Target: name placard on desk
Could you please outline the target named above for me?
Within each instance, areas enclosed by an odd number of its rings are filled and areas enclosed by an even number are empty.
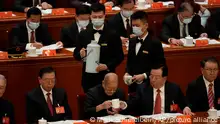
[[[0,59],[8,59],[8,52],[0,52]]]
[[[4,18],[11,17],[13,16],[12,11],[8,11],[6,12],[0,12],[0,18]]]
[[[56,50],[43,50],[43,56],[56,56]]]
[[[59,8],[55,9],[52,9],[52,15],[64,15],[65,11],[64,8]]]

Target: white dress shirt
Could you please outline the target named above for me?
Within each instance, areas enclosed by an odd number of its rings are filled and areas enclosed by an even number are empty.
[[[36,35],[35,34],[36,34],[35,30],[30,29],[26,20],[26,25],[28,36],[28,42],[30,42],[26,44],[26,49],[29,49],[31,46],[31,42],[30,44],[31,40],[31,32],[34,31],[35,33],[34,34],[34,41],[36,41]]]
[[[213,84],[212,88],[213,92],[214,95],[214,80],[213,82],[209,82],[208,79],[207,81],[203,75],[203,80],[204,80],[207,92],[207,96],[208,95],[209,89],[209,84],[212,83]]]
[[[164,86],[160,88],[160,92],[161,91],[160,93],[161,99],[161,113],[165,113],[165,84]],[[157,92],[158,94],[157,89],[153,88],[153,112],[154,114],[154,109],[156,100]]]
[[[136,43],[136,47],[135,52],[136,50],[136,55],[137,55],[139,51],[142,44],[139,42],[140,43]],[[147,34],[142,38],[137,37],[139,38],[137,39],[142,39],[144,41],[148,35],[148,31]]]
[[[198,15],[200,15],[201,19],[201,24],[204,28],[208,19],[211,15],[210,11],[207,9],[206,8],[204,12],[199,11]]]
[[[80,27],[78,23],[79,22],[76,22],[78,30],[78,33],[80,33],[82,28],[83,29],[84,29],[85,31],[86,27]]]
[[[40,86],[42,91],[45,99],[47,103],[47,96],[48,98],[47,94],[48,92],[43,89],[41,85]],[[49,93],[50,93],[50,98],[53,105],[53,103],[52,91],[52,89]]]
[[[184,24],[184,23],[180,21],[179,16],[180,15],[177,16],[178,18],[180,30],[180,37],[184,36],[183,35],[182,30],[183,32]],[[186,26],[185,31],[186,32],[186,36],[190,35],[189,34],[188,28],[188,24],[184,25]]]
[[[122,18],[125,29],[127,29],[127,24],[126,20],[129,19],[129,25],[131,25],[131,18],[130,17],[128,18],[124,17],[122,13],[122,10],[120,13]]]
[[[99,34],[98,32],[94,34],[94,39],[98,44],[99,41],[99,37],[100,39],[101,34]],[[96,29],[93,25],[93,29],[98,30],[103,30],[104,26],[104,23],[100,29]]]

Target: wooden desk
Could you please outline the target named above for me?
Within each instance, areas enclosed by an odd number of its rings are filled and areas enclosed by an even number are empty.
[[[15,107],[16,116],[16,120],[18,124],[25,122],[25,94],[32,89],[38,86],[38,81],[37,79],[39,70],[43,67],[47,66],[51,66],[55,68],[57,73],[57,81],[56,86],[61,87],[66,89],[70,105],[73,112],[73,119],[78,119],[77,110],[77,105],[76,98],[77,94],[83,93],[81,86],[81,75],[82,63],[76,60],[72,57],[72,53],[62,49],[56,57],[50,57],[24,58],[18,59],[0,60],[0,73],[6,76],[8,84],[6,92],[4,96],[8,99],[12,101]],[[165,48],[165,54],[166,58],[169,69],[169,74],[168,79],[180,85],[182,90],[185,92],[188,83],[197,78],[200,74],[200,62],[204,57],[211,56],[216,56],[220,61],[220,45],[212,45],[212,46],[193,48]],[[125,72],[126,56],[125,59],[116,71],[119,76],[120,83],[119,86],[127,92],[127,87],[124,83],[122,78]]]

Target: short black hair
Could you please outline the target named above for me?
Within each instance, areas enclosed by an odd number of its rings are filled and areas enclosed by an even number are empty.
[[[132,1],[135,5],[135,0],[118,0],[118,5],[123,6],[125,4],[132,3]]]
[[[151,69],[151,70],[154,69],[161,69],[162,71],[162,77],[164,77],[168,76],[168,68],[166,64],[161,64],[157,65],[154,65]]]
[[[40,69],[39,73],[39,77],[42,78],[45,73],[52,73],[52,72],[56,73],[54,69],[51,67],[45,67],[41,69]]]
[[[142,11],[136,11],[136,12],[132,14],[131,19],[134,20],[138,20],[139,19],[143,22],[147,23],[147,20],[148,16],[146,12]]]
[[[85,5],[82,5],[76,8],[76,14],[77,16],[85,14],[91,14],[91,10],[89,6]]]
[[[193,5],[189,2],[184,2],[182,3],[181,4],[179,8],[178,7],[178,12],[180,12],[189,11],[190,13],[190,11],[194,12],[194,10]],[[192,10],[190,10],[190,9],[191,9]]]
[[[42,12],[41,14],[41,10],[36,7],[33,7],[29,9],[26,14],[27,18],[30,18],[32,14],[33,15],[40,15],[41,17]]]
[[[208,62],[216,63],[218,66],[219,69],[219,62],[215,57],[211,56],[211,57],[204,58],[200,63],[201,68],[204,68],[207,61]]]
[[[105,15],[105,6],[103,4],[99,3],[95,3],[91,5],[91,11],[94,12],[98,12],[103,11]]]

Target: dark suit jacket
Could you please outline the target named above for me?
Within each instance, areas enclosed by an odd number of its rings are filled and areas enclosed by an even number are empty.
[[[33,5],[33,1],[31,0],[15,0],[14,3],[14,11],[24,12],[24,9],[27,7],[32,7]],[[57,7],[56,6],[56,0],[41,0],[41,3],[46,2],[51,5],[52,5],[53,8]],[[35,1],[35,6],[39,4],[38,1],[38,0]]]
[[[138,84],[136,95],[134,96],[130,96],[130,97],[127,103],[128,105],[128,110],[129,112],[134,114],[135,115],[149,115],[153,114],[153,107],[154,109],[153,102],[153,87],[147,82],[148,83],[143,83],[139,85]],[[165,107],[164,109],[165,113],[172,113],[172,111],[170,109],[170,105],[174,104],[172,103],[178,104],[178,107],[182,110],[187,106],[185,98],[180,88],[177,84],[166,81],[165,86]]]
[[[186,93],[187,99],[193,112],[197,112],[208,111],[209,109],[208,97],[206,88],[205,83],[203,79],[203,76],[199,76],[198,78],[189,84]],[[220,101],[220,78],[218,77],[214,82],[214,96],[215,94],[214,105],[215,109],[216,109],[220,110],[220,103],[217,101]]]
[[[110,26],[107,26],[111,28],[116,31],[118,32],[116,33],[120,35],[119,36],[127,37],[127,38],[130,36],[127,36],[127,31],[124,26],[123,20],[121,16],[120,12],[110,18],[108,21],[108,25]],[[130,30],[132,34],[132,27]]]
[[[51,116],[50,113],[48,106],[43,93],[40,87],[40,86],[31,91],[27,94],[26,99],[27,120],[28,124],[38,123],[36,122],[43,117],[45,119],[49,122],[50,121],[57,121],[61,120],[72,119],[72,113],[70,107],[69,107],[66,93],[64,89],[53,88],[52,93],[53,98],[53,102],[54,116]],[[55,109],[58,105],[63,106],[65,110],[65,114],[56,114]]]
[[[65,48],[66,47],[76,47],[76,43],[78,40],[79,31],[78,28],[77,23],[74,21],[72,24],[63,28],[62,27],[61,34],[61,40],[63,43]],[[90,27],[93,25],[89,24],[88,27],[90,26]]]
[[[208,34],[208,35],[210,38],[219,39],[220,31],[220,22],[219,24],[220,20],[220,7],[219,10],[218,8],[214,14],[213,12],[210,18],[209,16],[209,20],[208,18],[206,26],[206,30]]]
[[[177,14],[173,14],[173,15],[166,17],[163,22],[162,25],[161,39],[163,42],[167,42],[168,44],[168,39],[171,38],[181,39],[180,38],[180,32],[179,23],[178,19]],[[199,15],[195,15],[192,20],[192,22],[188,24],[188,31],[190,36],[194,38],[196,38],[200,37],[200,34],[205,32],[205,31],[202,25],[201,24],[201,17]]]
[[[96,85],[98,86],[92,88],[88,91],[86,95],[85,106],[85,114],[86,114],[88,118],[93,117],[97,117],[104,116],[108,115],[107,110],[102,110],[98,112],[96,112],[96,106],[100,105],[101,104],[105,101],[115,99],[119,99],[123,101],[125,101],[125,97],[124,93],[122,89],[118,88],[116,92],[111,96],[106,95],[105,91],[104,90],[104,89],[101,84],[100,85]]]
[[[2,98],[0,98],[0,123],[2,123],[2,118],[5,117],[5,113],[7,118],[8,116],[10,120],[10,124],[15,124],[14,112],[14,108],[11,102],[8,101]]]
[[[26,22],[24,22],[17,25],[17,26],[13,28],[11,32],[9,34],[9,39],[13,47],[14,46],[21,46],[25,47],[27,43],[29,43],[27,27],[26,26]],[[49,45],[55,43],[55,41],[53,41],[48,31],[48,28],[46,24],[40,23],[40,26],[36,29],[35,33],[36,39],[37,42],[41,42],[44,45]]]
[[[0,11],[4,11],[4,0],[0,0]]]

